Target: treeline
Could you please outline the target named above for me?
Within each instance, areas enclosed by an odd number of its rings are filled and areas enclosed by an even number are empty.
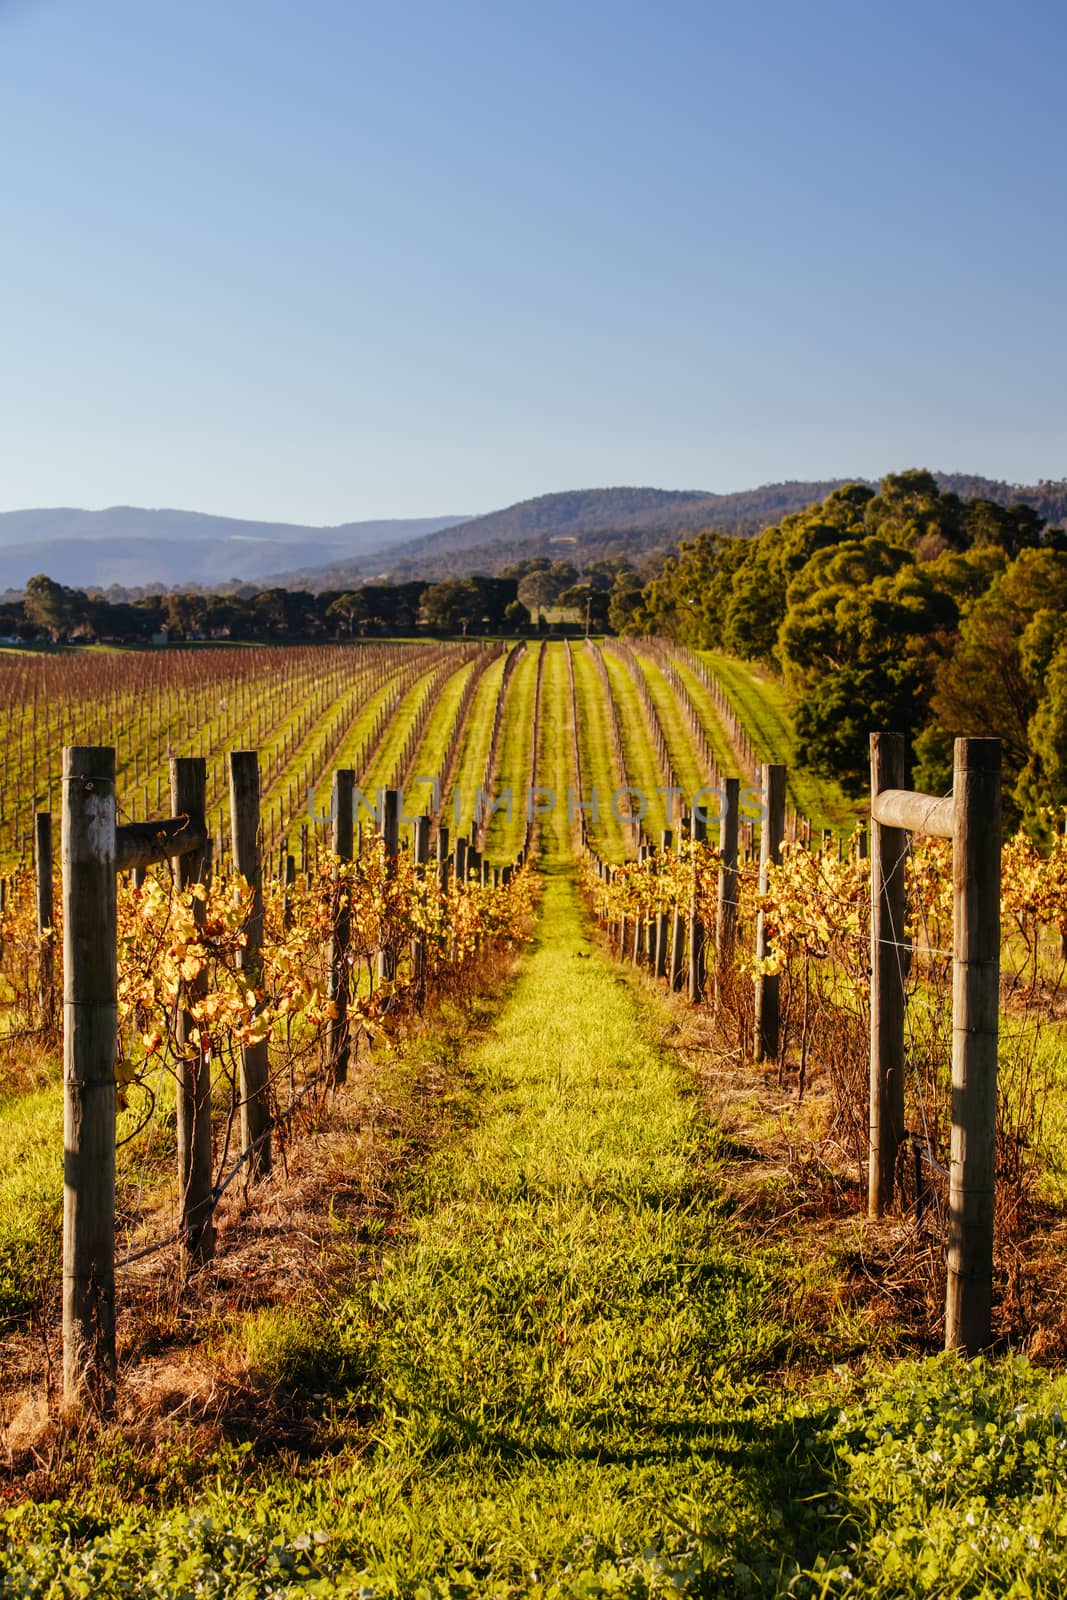
[[[542,557],[520,562],[500,576],[472,576],[435,583],[417,580],[314,593],[277,587],[231,594],[207,593],[194,589],[126,598],[63,586],[43,574],[29,579],[21,596],[0,601],[0,635],[10,642],[137,644],[198,641],[271,642],[330,640],[380,635],[418,636],[423,633],[450,635],[517,633],[563,619],[602,631],[621,625],[629,617],[641,591],[641,578],[629,563],[618,560],[593,563],[580,573],[572,563]]]
[[[750,540],[708,531],[683,544],[645,587],[629,628],[668,634],[699,648],[716,648],[759,662],[781,674],[794,693],[797,756],[816,772],[836,777],[856,795],[868,782],[868,732],[873,729],[903,730],[912,744],[915,786],[939,794],[950,788],[952,736],[998,736],[1004,743],[1006,810],[1039,833],[1048,826],[1045,807],[1067,805],[1067,533],[1048,527],[1035,509],[944,491],[930,472],[913,471],[887,476],[878,487],[847,485]]]

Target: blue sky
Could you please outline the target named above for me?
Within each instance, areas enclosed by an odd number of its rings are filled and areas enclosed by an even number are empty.
[[[1024,480],[1067,475],[1067,174],[1062,87],[1067,11],[1058,4],[637,3],[308,0],[182,0],[0,0],[0,507],[134,503],[311,522],[482,511],[552,489],[625,483],[730,491],[781,478],[868,473],[917,464]]]

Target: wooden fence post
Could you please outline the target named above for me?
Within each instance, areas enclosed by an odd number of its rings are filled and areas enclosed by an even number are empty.
[[[765,763],[763,767],[763,797],[764,813],[761,826],[759,892],[765,896],[769,889],[769,868],[780,863],[785,819],[786,789],[786,768],[784,764]],[[757,1062],[777,1058],[779,1048],[780,1022],[780,976],[776,974],[761,974],[756,980],[755,1014],[755,1058]],[[764,961],[768,954],[765,913],[761,910],[757,917],[756,962]]]
[[[733,964],[737,922],[739,816],[740,779],[733,777],[723,781],[723,807],[720,817],[720,864],[717,882],[714,995],[714,1004],[717,1009],[722,1002],[727,974]]]
[[[63,1343],[64,1404],[76,1408],[86,1397],[105,1415],[113,1405],[115,1378],[115,1150],[117,1023],[117,907],[115,821],[115,749],[73,746],[63,750],[61,840],[64,929],[64,1144]]]
[[[260,794],[258,753],[254,750],[230,752],[230,812],[234,870],[245,878],[252,891],[252,907],[245,929],[247,945],[239,954],[239,964],[251,987],[258,981],[263,933],[263,911],[260,833]],[[269,1173],[271,1166],[268,1046],[266,1040],[241,1047],[241,1117],[243,1149],[256,1145],[249,1159],[251,1176],[262,1177]]]
[[[871,817],[871,1011],[868,1215],[876,1219],[892,1206],[898,1153],[905,1133],[905,958],[907,833],[902,829],[885,825]],[[900,733],[872,733],[870,737],[871,783],[872,801],[885,790],[904,790],[906,772],[906,741]]]
[[[653,942],[652,959],[654,973],[657,978],[667,979],[668,950],[667,945],[670,923],[667,911],[659,911],[656,915],[652,935]],[[673,831],[669,826],[661,833],[660,858],[666,857],[673,847]]]
[[[429,815],[423,814],[416,818],[413,827],[413,858],[420,887],[426,881],[429,858],[431,820]],[[425,993],[427,966],[427,945],[425,935],[420,933],[414,936],[412,943],[412,961],[414,982],[417,1002],[422,1003]]]
[[[694,867],[694,879],[689,911],[689,955],[688,998],[691,1003],[698,1004],[703,997],[705,985],[705,928],[698,914],[695,871]],[[694,844],[705,842],[707,833],[707,815],[701,806],[694,806],[692,821],[692,837]]]
[[[355,769],[339,769],[334,773],[332,797],[333,850],[341,865],[335,880],[332,911],[333,919],[329,956],[328,997],[337,1010],[330,1024],[328,1050],[330,1074],[335,1085],[345,1083],[348,1073],[350,1038],[348,1011],[349,989],[349,953],[351,929],[351,887],[343,878],[344,865],[353,859]]]
[[[383,841],[387,876],[393,875],[399,851],[400,790],[393,788],[381,790],[381,829]],[[387,927],[385,940],[379,949],[378,966],[378,978],[387,981],[394,981],[397,975],[398,955],[394,933]]]
[[[41,1026],[50,1034],[55,1022],[55,966],[53,880],[53,843],[51,812],[37,812],[35,822],[36,912],[37,917],[39,1006]]]
[[[291,854],[287,854],[285,860],[282,922],[284,931],[288,932],[292,925],[293,895],[296,882],[296,864],[295,857]]]
[[[180,1220],[183,1257],[188,1265],[201,1264],[214,1256],[215,1234],[212,1206],[213,1175],[212,1168],[211,1079],[209,1051],[190,1037],[197,1025],[187,1005],[180,1006],[176,1016],[177,1051],[176,1116]],[[206,840],[206,761],[202,758],[170,758],[171,805],[174,816],[188,816],[191,827],[204,829],[205,846],[172,859],[172,869],[179,893],[196,884],[205,884],[210,874],[210,847]],[[191,1002],[203,997],[207,987],[202,975],[186,987],[186,998]],[[195,924],[200,928],[206,919],[204,902],[192,900]]]
[[[685,946],[685,917],[680,902],[674,905],[671,921],[669,986],[673,992],[680,991],[683,985]]]
[[[449,849],[449,829],[445,826],[439,826],[437,837],[437,852],[438,884],[439,892],[443,895],[447,894],[451,864]]]
[[[998,1047],[1001,855],[1001,749],[999,739],[956,739],[954,754],[954,823],[953,846],[954,914],[952,1104],[946,1317],[946,1349],[958,1348],[972,1356],[989,1345],[991,1338],[995,1146]]]

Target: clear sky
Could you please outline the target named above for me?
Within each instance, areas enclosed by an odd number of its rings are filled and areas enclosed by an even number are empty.
[[[877,473],[914,464],[1022,480],[1067,475],[1067,143],[1063,87],[1067,10],[1061,3],[700,0],[405,0],[0,0],[0,508],[131,503],[311,522],[482,511],[551,490],[626,483],[730,491],[781,478]]]

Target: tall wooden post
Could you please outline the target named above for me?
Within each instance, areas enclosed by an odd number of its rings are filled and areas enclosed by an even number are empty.
[[[104,1414],[112,1408],[115,1382],[115,1151],[117,1023],[117,923],[114,748],[69,746],[63,750],[61,840],[64,941],[64,1149],[63,1330],[64,1404],[75,1408],[87,1400]]]
[[[868,1215],[876,1219],[892,1206],[898,1153],[905,1133],[905,959],[907,831],[871,820],[871,1003]],[[871,733],[870,746],[872,801],[885,790],[904,790],[906,780],[906,740],[901,733]]]
[[[733,964],[736,939],[738,888],[739,804],[740,784],[739,778],[726,778],[723,785],[724,800],[720,820],[720,864],[717,882],[714,1000],[716,1008],[721,1004],[727,975]]]
[[[696,873],[694,864],[693,884],[689,910],[689,954],[688,999],[693,1004],[699,1003],[703,996],[705,984],[705,928],[699,916],[696,889]],[[705,842],[707,833],[707,817],[702,808],[695,805],[692,818],[692,839],[695,844]]]
[[[355,769],[339,769],[334,773],[332,799],[333,852],[340,862],[335,882],[332,910],[333,918],[329,957],[328,997],[336,1008],[336,1014],[331,1021],[328,1046],[330,1072],[335,1085],[347,1080],[350,1043],[350,1027],[348,1013],[349,989],[349,952],[351,932],[351,886],[343,878],[344,869],[353,859]]]
[[[764,814],[761,826],[759,893],[766,896],[769,889],[769,868],[780,863],[785,820],[786,788],[786,768],[784,764],[764,763],[763,768],[763,794]],[[780,1023],[780,976],[776,974],[762,974],[757,978],[755,1004],[755,1057],[757,1061],[777,1058],[779,1047]],[[765,960],[768,954],[765,913],[761,909],[757,921],[756,958],[758,962]]]
[[[263,936],[263,910],[260,832],[260,794],[258,753],[254,750],[230,752],[230,803],[234,869],[244,877],[252,892],[252,907],[245,929],[247,944],[239,954],[239,965],[253,988],[258,980]],[[249,1159],[251,1176],[260,1177],[269,1173],[271,1165],[268,1046],[266,1040],[241,1047],[241,1116],[243,1149],[256,1145]]]
[[[671,990],[677,992],[682,988],[684,972],[685,938],[685,918],[681,905],[677,903],[673,909],[671,920],[669,982]]]
[[[437,851],[438,885],[439,891],[442,895],[447,894],[451,864],[449,849],[449,831],[447,827],[439,826],[437,837]]]
[[[36,813],[35,822],[36,908],[38,947],[38,979],[40,1024],[50,1033],[55,1022],[53,863],[52,817],[49,811]]]
[[[668,955],[669,917],[666,911],[658,911],[654,921],[652,958],[654,973],[657,978],[666,979]],[[660,854],[665,857],[673,846],[673,830],[669,827],[661,831]]]
[[[188,1266],[196,1266],[214,1255],[214,1222],[211,1206],[211,1066],[209,1053],[192,1038],[197,1023],[188,1008],[206,993],[204,978],[196,978],[185,987],[174,1026],[178,1043],[178,1116],[178,1201],[182,1233],[182,1257]],[[180,894],[196,883],[206,883],[211,871],[211,847],[206,840],[206,789],[209,780],[205,759],[194,757],[170,757],[171,810],[175,816],[188,816],[190,829],[202,830],[205,840],[201,849],[174,857],[170,867]],[[194,898],[191,909],[199,929],[205,919],[204,902]]]
[[[990,1345],[991,1333],[999,987],[1001,842],[1001,751],[999,739],[956,739],[954,754],[954,824],[953,847],[954,917],[952,1096],[946,1321],[946,1346],[973,1355]]]
[[[189,1267],[209,1260],[214,1256],[215,1234],[211,1202],[213,1190],[210,1057],[206,1048],[191,1037],[197,1025],[188,1006],[206,994],[206,980],[200,975],[185,987],[184,1003],[175,1017],[178,1049],[176,1122],[178,1155],[179,1203],[183,1258]],[[170,791],[173,816],[187,816],[192,829],[203,829],[206,837],[206,761],[202,758],[170,758]],[[196,884],[206,884],[210,871],[210,848],[206,840],[201,849],[173,858],[172,869],[179,893]],[[198,929],[205,923],[205,905],[199,898],[193,898],[193,916]]]
[[[399,851],[400,790],[393,788],[381,790],[381,827],[385,856],[386,875],[393,875]],[[384,940],[379,950],[378,965],[378,977],[386,981],[394,981],[397,975],[398,956],[394,931],[387,927]]]
[[[413,849],[414,861],[420,886],[425,882],[429,860],[431,818],[424,814],[416,818],[413,827]],[[427,964],[427,947],[425,935],[420,933],[413,937],[411,950],[414,982],[417,1000],[421,1004],[425,991]]]
[[[295,857],[291,854],[287,854],[285,860],[282,917],[283,931],[288,932],[292,927],[293,904],[293,892],[296,882],[296,864]]]

